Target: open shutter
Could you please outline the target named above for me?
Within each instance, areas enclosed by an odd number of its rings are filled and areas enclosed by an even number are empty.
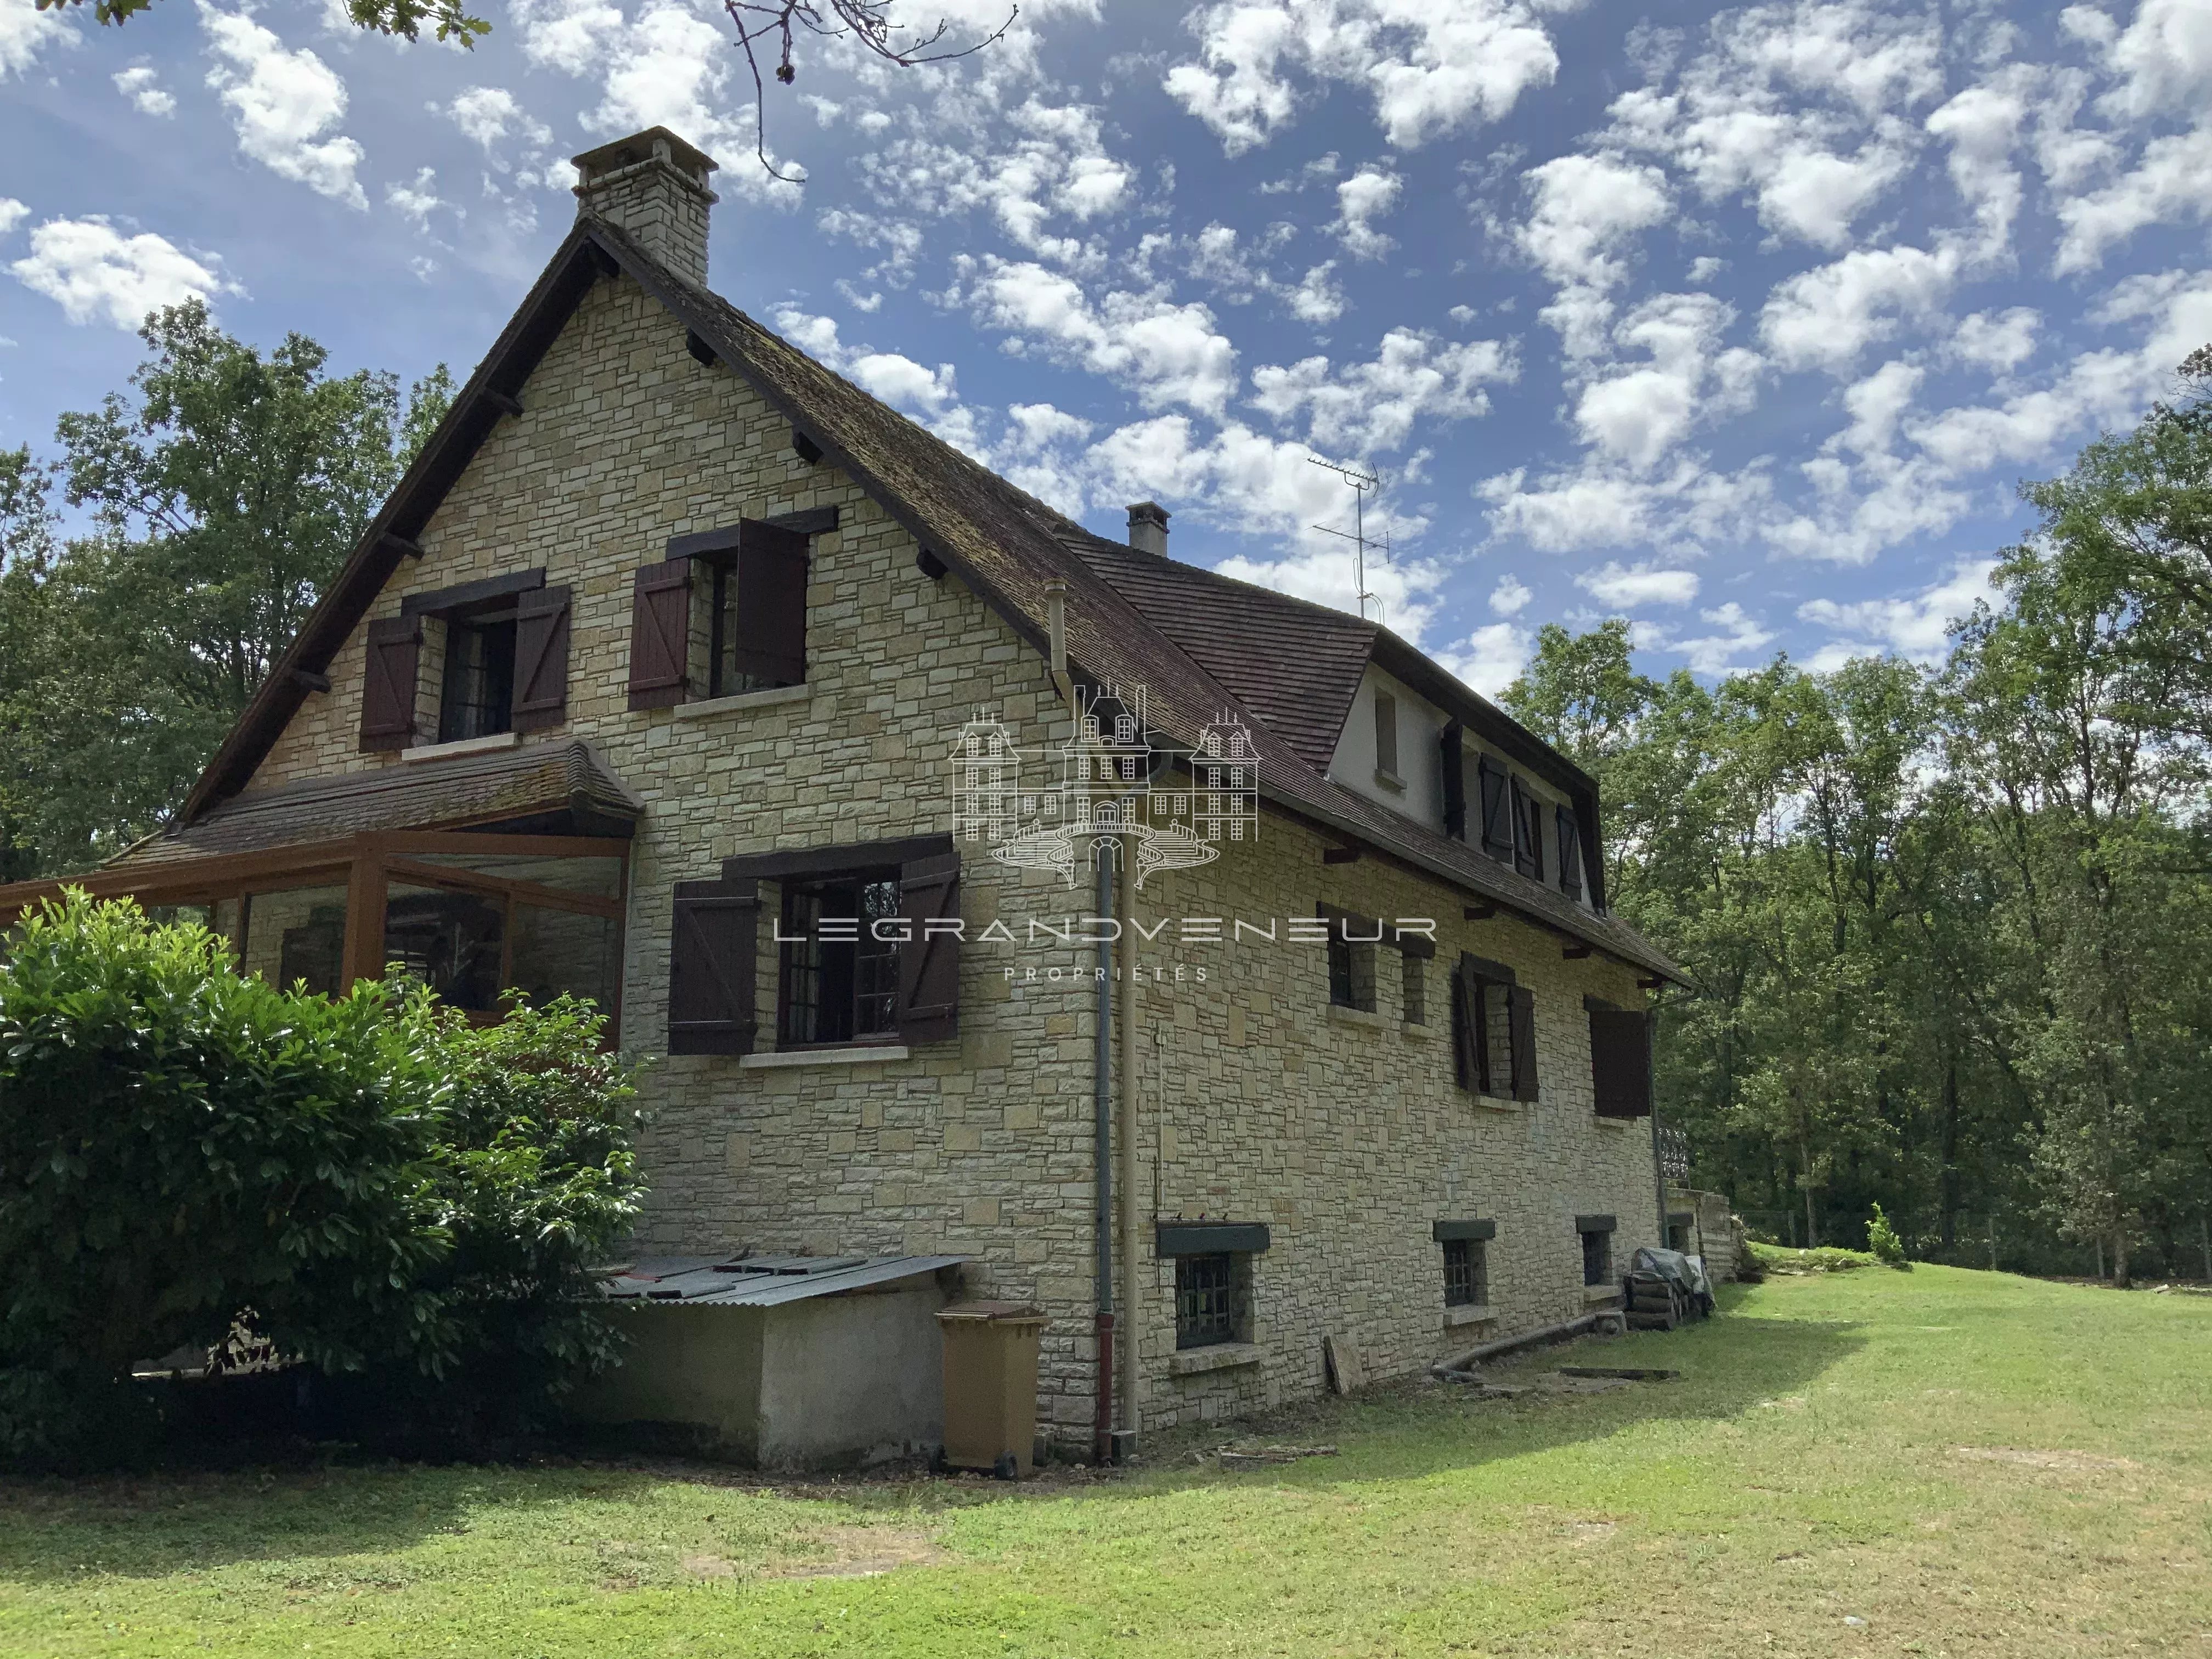
[[[1455,1076],[1458,1086],[1471,1092],[1480,1092],[1482,1080],[1480,1007],[1476,981],[1463,962],[1454,968],[1451,978],[1451,996]]]
[[[1462,746],[1462,727],[1457,720],[1448,721],[1441,737],[1442,806],[1444,830],[1448,836],[1464,841],[1467,830],[1465,781]]]
[[[402,617],[370,622],[366,634],[367,659],[359,747],[365,751],[404,749],[416,732],[416,697],[422,632],[419,617]]]
[[[1511,1046],[1511,1097],[1518,1101],[1533,1102],[1538,1099],[1537,1058],[1533,1008],[1533,993],[1528,987],[1516,986],[1499,988],[1507,1000]]]
[[[1570,896],[1579,901],[1583,890],[1579,832],[1576,817],[1571,808],[1560,806],[1554,809],[1559,854],[1559,886]]]
[[[803,684],[805,676],[805,599],[809,566],[809,538],[804,534],[754,520],[741,523],[735,560],[737,596],[732,665],[735,672],[771,685]]]
[[[565,586],[525,592],[518,599],[512,726],[516,732],[534,731],[558,725],[565,720],[572,591]]]
[[[1517,778],[1511,782],[1514,862],[1519,873],[1540,882],[1543,875],[1540,802],[1524,791]]]
[[[1478,768],[1482,850],[1495,859],[1511,860],[1513,853],[1512,805],[1509,774],[1499,765],[1486,755],[1478,761]]]
[[[1589,999],[1586,1003],[1589,1023],[1595,1107],[1598,1116],[1632,1118],[1648,1115],[1652,1109],[1650,1017],[1646,1012],[1622,1009]]]
[[[756,973],[759,900],[757,881],[689,881],[676,884],[672,915],[667,1044],[670,1054],[744,1054],[752,1052],[757,1034]]]
[[[960,859],[957,852],[910,860],[901,867],[901,913],[908,935],[900,946],[896,1024],[901,1041],[911,1044],[945,1040],[957,1036],[959,967]]]
[[[688,682],[691,560],[679,559],[640,568],[635,574],[630,664],[628,687],[628,707],[634,711],[668,707],[684,702]]]

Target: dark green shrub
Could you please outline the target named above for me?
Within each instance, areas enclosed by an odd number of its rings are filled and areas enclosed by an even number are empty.
[[[26,921],[0,964],[0,1455],[22,1460],[128,1449],[131,1362],[222,1339],[241,1313],[283,1353],[323,1373],[375,1378],[379,1391],[471,1420],[504,1404],[522,1415],[573,1370],[605,1363],[606,1340],[585,1307],[585,1266],[624,1231],[636,1200],[623,1068],[599,1050],[599,1020],[585,1006],[564,1003],[481,1031],[417,990],[365,981],[339,1000],[285,991],[234,973],[222,943],[193,923],[155,927],[133,906],[70,897]]]
[[[1911,1265],[1904,1243],[1878,1203],[1874,1203],[1872,1218],[1867,1227],[1869,1250],[1878,1261],[1894,1268],[1909,1271]]]

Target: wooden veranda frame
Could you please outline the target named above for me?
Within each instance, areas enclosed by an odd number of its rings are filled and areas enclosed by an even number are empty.
[[[381,977],[385,966],[385,922],[390,881],[503,896],[507,909],[501,974],[511,960],[514,905],[517,902],[612,919],[616,927],[616,990],[613,1005],[605,1009],[611,1033],[618,1025],[630,842],[621,838],[427,830],[369,832],[295,846],[0,886],[0,928],[15,922],[23,913],[73,887],[100,898],[132,896],[146,906],[199,905],[307,886],[343,886],[347,890],[346,925],[339,987],[341,994],[357,979]],[[431,863],[428,855],[488,858],[513,855],[558,858],[613,858],[619,861],[616,896],[605,899],[459,866]]]

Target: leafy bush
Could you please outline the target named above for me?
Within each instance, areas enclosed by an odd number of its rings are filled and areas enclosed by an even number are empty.
[[[76,893],[24,922],[0,969],[0,1257],[11,1269],[0,1292],[0,1455],[38,1459],[125,1449],[135,1423],[126,1379],[133,1362],[222,1340],[241,1313],[282,1352],[327,1374],[351,1374],[476,1412],[504,1401],[523,1411],[576,1370],[605,1363],[608,1340],[586,1305],[587,1261],[621,1237],[635,1207],[625,1072],[598,1047],[601,1022],[586,1006],[563,1002],[482,1030],[416,989],[365,981],[338,1000],[283,990],[234,972],[223,942],[195,924],[154,927],[131,902],[95,903]]]
[[[1783,1247],[1752,1240],[1749,1250],[1764,1271],[1786,1275],[1844,1272],[1875,1264],[1875,1258],[1869,1254],[1826,1246],[1802,1249]]]
[[[1869,1251],[1878,1261],[1894,1268],[1910,1271],[1911,1265],[1902,1240],[1885,1215],[1877,1201],[1873,1206],[1873,1215],[1866,1228]]]

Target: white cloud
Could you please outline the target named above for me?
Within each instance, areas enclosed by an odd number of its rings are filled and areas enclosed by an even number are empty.
[[[1396,246],[1391,238],[1373,228],[1373,221],[1387,216],[1395,207],[1403,186],[1395,173],[1368,165],[1338,185],[1339,215],[1334,229],[1347,251],[1359,258],[1376,258]]]
[[[1180,403],[1209,414],[1220,415],[1237,385],[1234,349],[1202,303],[1177,304],[1161,292],[1109,292],[1095,302],[1073,278],[1030,262],[1009,262],[993,257],[970,267],[969,285],[952,296],[972,305],[980,321],[1042,343],[1054,356],[1134,387],[1143,403],[1155,408]]]
[[[1947,653],[1948,624],[1970,614],[1978,601],[2000,602],[1990,580],[1998,561],[1982,556],[1958,561],[1940,580],[1906,597],[1841,602],[1824,599],[1808,601],[1797,607],[1797,618],[1844,636],[1814,658],[1814,667],[1828,668],[1843,658],[1883,650],[1927,664],[1941,660]]]
[[[1646,561],[1626,566],[1614,561],[1573,577],[1576,585],[1610,610],[1623,611],[1650,605],[1680,606],[1692,602],[1699,592],[1700,578],[1689,570],[1657,568]]]
[[[626,26],[621,9],[605,0],[510,0],[509,8],[526,54],[532,64],[576,76],[587,75],[604,63]]]
[[[418,229],[426,228],[430,214],[441,206],[450,206],[436,195],[434,169],[426,167],[420,170],[411,184],[392,184],[386,186],[386,198],[388,204],[404,216],[413,221]]]
[[[1514,232],[1520,250],[1562,290],[1544,319],[1560,331],[1571,356],[1589,356],[1598,350],[1612,307],[1603,295],[1627,277],[1626,249],[1633,235],[1662,222],[1670,208],[1664,176],[1657,168],[1607,155],[1568,155],[1528,170],[1522,178],[1532,203],[1528,216]]]
[[[2030,65],[2008,64],[1987,82],[1966,88],[1930,114],[1924,124],[1928,132],[1949,144],[1948,170],[1954,185],[1974,215],[1978,233],[1973,249],[1978,258],[1996,258],[2006,253],[2023,198],[2022,180],[2011,159],[2037,91],[2038,74]]]
[[[103,217],[95,216],[76,220],[50,220],[32,233],[29,256],[14,262],[9,270],[26,286],[57,301],[71,324],[104,321],[121,329],[137,330],[149,312],[196,297],[204,299],[240,291],[210,264],[189,255],[160,235],[146,233],[126,236]]]
[[[2148,226],[2185,216],[2201,220],[2212,216],[2212,129],[2199,126],[2184,133],[2155,137],[2146,145],[2137,165],[2105,187],[2059,201],[2056,212],[2064,228],[2054,268],[2060,275],[2094,269],[2112,246]]]
[[[1503,346],[1492,340],[1452,343],[1404,329],[1393,329],[1384,337],[1376,360],[1333,371],[1326,356],[1313,356],[1288,366],[1263,366],[1255,370],[1253,404],[1280,424],[1294,423],[1303,415],[1309,443],[1330,453],[1362,457],[1399,449],[1411,438],[1418,422],[1468,418],[1488,412],[1485,385],[1512,380],[1516,367]]]
[[[1296,287],[1285,291],[1284,299],[1294,316],[1310,324],[1324,325],[1334,321],[1344,311],[1346,301],[1342,289],[1333,280],[1335,261],[1328,261],[1310,269]]]
[[[118,90],[139,112],[154,117],[166,117],[174,113],[175,98],[159,86],[157,72],[151,67],[141,64],[116,72],[111,78]]]
[[[41,52],[51,47],[78,45],[77,32],[59,9],[40,10],[29,0],[5,0],[0,6],[0,80],[12,74],[27,74]]]
[[[2125,32],[2111,35],[2109,20],[2091,21],[2084,6],[2069,9],[2067,18],[2094,40],[2100,37],[2107,44],[2107,66],[2121,77],[2121,84],[2102,101],[2117,115],[2135,118],[2170,112],[2196,115],[2212,95],[2212,11],[2198,0],[2142,0]]]
[[[1188,23],[1199,37],[1198,61],[1176,64],[1165,77],[1165,90],[1217,133],[1231,155],[1264,143],[1291,121],[1302,100],[1328,82],[1364,85],[1372,97],[1376,121],[1392,145],[1407,149],[1507,113],[1525,89],[1550,83],[1559,65],[1556,52],[1534,8],[1517,0],[1465,0],[1443,6],[1416,0],[1226,0],[1193,13]]]
[[[918,138],[901,141],[860,161],[879,200],[902,211],[940,215],[980,209],[989,213],[1006,235],[1024,251],[1068,266],[1096,266],[1099,256],[1083,237],[1052,228],[1056,221],[1072,221],[1077,228],[1109,219],[1132,204],[1136,181],[1133,167],[1109,153],[1097,113],[1086,106],[1049,105],[1032,96],[1007,114],[1012,133],[999,126],[975,132],[963,143]]]
[[[1533,591],[1510,573],[1501,576],[1488,595],[1488,605],[1492,613],[1502,617],[1510,617],[1518,615],[1533,600]]]
[[[29,208],[21,201],[9,198],[0,198],[0,237],[9,235],[30,213]]]
[[[1820,368],[1838,376],[1850,373],[1861,353],[1869,345],[1893,335],[1899,316],[1926,317],[1946,295],[1955,276],[1956,259],[1942,249],[1932,254],[1917,247],[1857,251],[1777,284],[1760,317],[1761,337],[1776,360],[1787,368]]]
[[[1523,672],[1533,649],[1534,639],[1528,629],[1507,621],[1477,626],[1468,636],[1436,653],[1441,664],[1474,690],[1487,697],[1497,698]]]
[[[1947,349],[1954,357],[1997,374],[2008,374],[2033,355],[2041,318],[2038,312],[2028,307],[2014,307],[2001,312],[1983,311],[1970,314],[1960,322]]]
[[[1706,294],[1657,295],[1627,315],[1613,333],[1618,345],[1649,353],[1649,362],[1592,380],[1583,388],[1576,408],[1576,422],[1583,439],[1609,456],[1642,471],[1655,465],[1703,419],[1748,407],[1762,362],[1756,354],[1741,349],[1721,349],[1719,340],[1735,315],[1731,307]]]
[[[207,78],[231,113],[240,151],[278,174],[356,208],[366,209],[366,197],[355,174],[365,155],[362,146],[349,136],[328,136],[346,113],[348,98],[343,82],[310,50],[288,51],[276,34],[244,13],[225,13],[199,0],[199,15],[212,53],[222,60]]]
[[[476,86],[466,88],[455,95],[445,111],[464,135],[489,154],[511,136],[532,147],[546,145],[551,139],[550,130],[527,114],[512,92],[503,88]]]
[[[1700,617],[1717,632],[1664,644],[1664,648],[1683,655],[1694,671],[1721,676],[1749,667],[1746,659],[1765,649],[1777,636],[1747,615],[1738,602],[1729,601],[1717,608],[1700,611]]]

